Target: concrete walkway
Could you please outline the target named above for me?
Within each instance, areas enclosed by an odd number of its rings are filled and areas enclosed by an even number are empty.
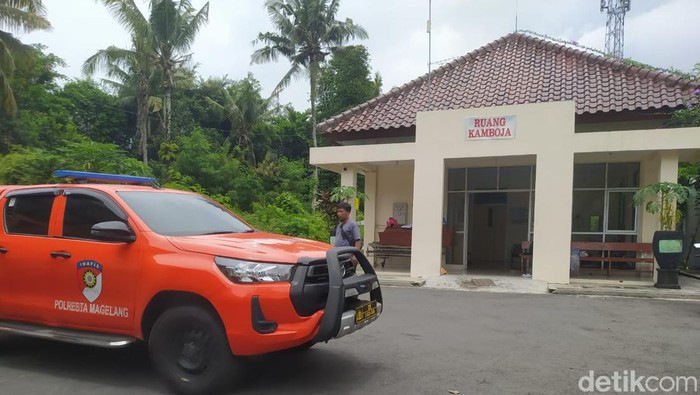
[[[655,288],[651,282],[639,282],[617,283],[611,281],[607,282],[589,282],[565,284],[550,284],[549,289],[551,293],[556,294],[598,296],[627,297],[632,297],[662,299],[700,300],[700,279],[681,275],[679,278],[680,290],[666,289]]]
[[[444,276],[429,278],[425,280],[425,288],[452,289],[466,291],[474,291],[500,293],[533,294],[544,294],[548,293],[547,282],[515,276],[501,275],[468,275],[470,274],[458,275],[449,274]]]
[[[584,280],[572,279],[571,284],[551,284],[541,281],[515,276],[492,274],[475,275],[463,274],[450,274],[423,279],[410,277],[409,273],[403,272],[384,272],[378,271],[381,286],[416,287],[423,287],[433,289],[445,289],[480,292],[526,294],[554,294],[611,297],[628,297],[662,299],[700,300],[700,279],[681,275],[679,282],[681,286],[680,290],[654,288],[652,282],[644,281]]]

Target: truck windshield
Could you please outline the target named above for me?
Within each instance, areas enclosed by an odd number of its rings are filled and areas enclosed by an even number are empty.
[[[130,192],[118,192],[118,194],[154,232],[166,236],[187,236],[211,234],[242,233],[254,231],[249,226],[214,203],[200,196],[180,193],[132,191]]]

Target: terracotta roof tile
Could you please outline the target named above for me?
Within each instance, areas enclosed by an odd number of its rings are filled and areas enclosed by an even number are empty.
[[[572,100],[576,103],[577,114],[615,111],[675,108],[692,99],[694,90],[698,85],[671,75],[626,64],[619,60],[607,58],[520,33],[512,33],[442,66],[431,73],[432,110],[439,110]],[[414,126],[417,112],[427,110],[428,78],[426,74],[369,101],[336,116],[318,125],[319,131],[329,133],[378,129],[389,129]]]

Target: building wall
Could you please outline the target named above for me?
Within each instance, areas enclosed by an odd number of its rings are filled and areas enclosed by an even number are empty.
[[[413,178],[412,214],[413,234],[411,274],[415,277],[439,276],[441,243],[441,220],[444,214],[445,165],[459,158],[469,158],[470,163],[494,163],[505,157],[535,157],[536,170],[534,235],[535,239],[533,278],[555,283],[566,283],[569,279],[569,251],[570,245],[574,155],[584,155],[601,162],[608,156],[624,156],[626,160],[641,162],[641,186],[659,180],[671,181],[675,179],[678,160],[700,157],[700,128],[613,131],[607,132],[575,133],[575,108],[573,102],[561,102],[419,113],[417,117],[416,143],[408,143],[337,147],[311,148],[310,163],[332,169],[345,165],[380,168],[377,184],[377,222],[380,226],[390,213],[393,199],[409,196],[404,184],[396,185],[408,178],[400,170],[381,173],[382,169],[396,161],[413,162]],[[465,117],[516,115],[516,138],[505,140],[465,141]],[[648,241],[656,226],[656,219],[645,213],[641,217],[641,241]],[[396,195],[392,190],[398,187],[404,196]]]
[[[377,191],[374,203],[376,215],[375,232],[375,240],[379,241],[379,237],[378,232],[383,231],[386,226],[386,220],[393,215],[393,203],[408,203],[406,223],[412,223],[413,197],[414,173],[414,167],[413,163],[408,163],[398,164],[394,163],[378,166],[377,169]],[[404,257],[396,257],[388,260],[387,268],[395,268],[408,266],[410,263],[410,258]]]
[[[406,223],[411,223],[413,206],[414,165],[411,163],[399,165],[386,165],[378,166],[377,170],[378,176],[378,182],[376,204],[377,221],[376,228],[378,232],[384,229],[386,220],[393,214],[393,203],[407,203],[408,207]]]
[[[414,214],[414,239],[411,271],[414,276],[432,276],[439,272],[439,266],[440,236],[440,214],[443,208],[425,193],[418,196],[418,191],[444,190],[444,160],[450,158],[490,158],[536,154],[536,189],[535,213],[548,213],[548,215],[535,215],[534,230],[537,247],[534,251],[533,277],[552,282],[568,282],[568,268],[571,222],[573,166],[574,102],[532,105],[512,106],[420,113],[417,118],[417,137],[416,164]],[[465,141],[465,117],[500,116],[515,115],[516,119],[515,139]]]

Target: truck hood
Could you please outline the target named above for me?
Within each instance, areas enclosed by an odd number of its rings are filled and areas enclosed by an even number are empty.
[[[252,261],[290,263],[296,263],[300,257],[321,258],[325,257],[325,252],[332,247],[328,244],[304,239],[261,232],[194,236],[170,236],[166,238],[177,248],[185,251]]]

